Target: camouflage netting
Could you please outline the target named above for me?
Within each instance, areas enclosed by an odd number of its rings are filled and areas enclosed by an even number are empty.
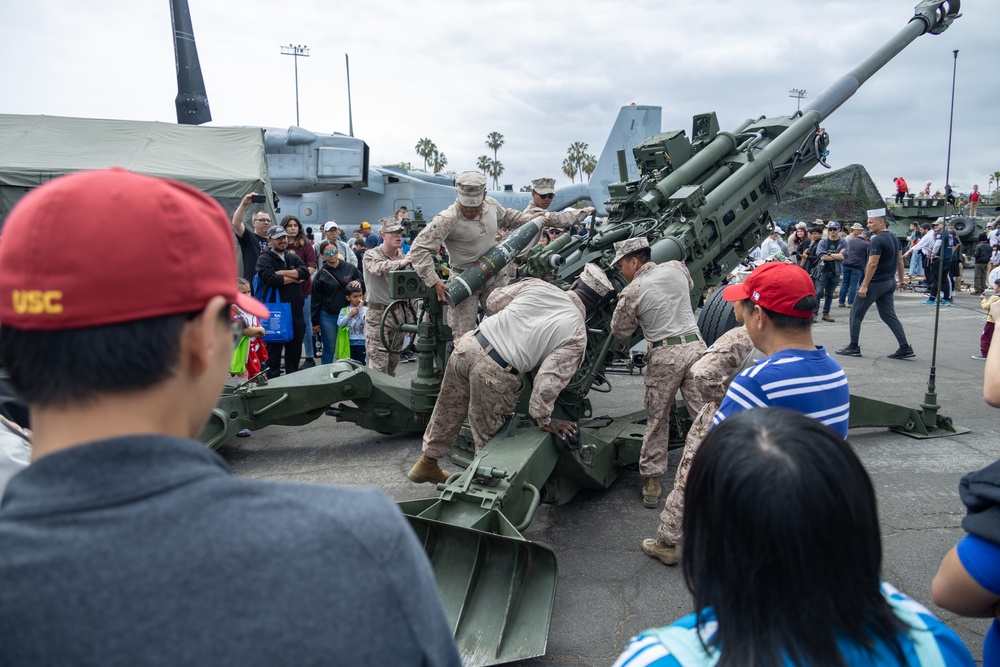
[[[884,207],[885,203],[869,174],[862,165],[853,164],[843,168],[803,178],[783,196],[781,202],[772,206],[770,212],[773,219],[783,226],[800,221],[811,222],[817,218],[845,222],[864,222],[866,210]]]

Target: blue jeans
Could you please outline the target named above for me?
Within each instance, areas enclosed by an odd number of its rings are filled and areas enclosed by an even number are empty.
[[[914,276],[923,277],[924,275],[923,255],[915,252],[911,254],[910,259],[911,260],[909,270],[910,275]]]
[[[853,304],[856,296],[857,290],[864,273],[864,269],[844,266],[842,277],[842,286],[839,297],[839,303],[844,306],[846,298],[847,305]]]
[[[323,345],[321,361],[322,364],[331,364],[334,359],[338,329],[338,315],[332,314],[321,309],[320,314],[320,327]]]
[[[303,310],[305,322],[308,323],[305,330],[305,334],[303,340],[305,351],[305,355],[306,359],[312,359],[314,355],[314,351],[311,322],[311,294],[305,297]]]
[[[814,310],[814,316],[819,314],[820,302],[823,299],[823,315],[829,315],[831,309],[834,292],[839,284],[840,276],[832,272],[822,272],[821,278],[814,280],[816,287],[817,306]]]

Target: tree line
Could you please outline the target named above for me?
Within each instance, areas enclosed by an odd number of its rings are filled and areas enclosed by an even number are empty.
[[[583,180],[583,174],[587,175],[588,180],[596,168],[597,158],[587,152],[589,148],[587,143],[578,141],[571,144],[562,165],[562,172],[574,182],[577,175]],[[486,147],[494,153],[492,158],[486,154],[479,156],[476,166],[486,177],[492,178],[494,191],[499,189],[499,178],[504,172],[504,165],[498,160],[498,152],[505,142],[504,134],[494,131],[488,134],[485,143]],[[421,138],[415,146],[416,153],[424,160],[424,172],[430,167],[435,175],[448,164],[445,154],[439,151],[435,143],[430,138]],[[522,186],[521,191],[531,190],[529,186]]]

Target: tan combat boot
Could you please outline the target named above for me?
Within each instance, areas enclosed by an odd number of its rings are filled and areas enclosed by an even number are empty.
[[[662,542],[656,538],[648,538],[643,540],[642,547],[643,553],[652,558],[659,560],[666,565],[674,565],[678,563],[680,559],[676,546],[669,545]]]
[[[408,474],[408,478],[417,483],[446,483],[450,476],[450,473],[440,468],[437,459],[430,458],[423,454]]]
[[[656,508],[661,494],[660,477],[650,477],[646,479],[642,492],[643,505],[648,508]]]

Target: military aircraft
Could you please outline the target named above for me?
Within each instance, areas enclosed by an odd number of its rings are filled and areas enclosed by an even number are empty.
[[[318,225],[336,219],[343,228],[351,229],[363,221],[375,221],[404,206],[411,210],[422,209],[428,218],[451,205],[455,198],[455,184],[453,178],[394,167],[373,167],[369,165],[370,153],[368,145],[361,139],[340,133],[320,134],[295,126],[287,128],[263,128],[268,172],[273,190],[277,194],[276,213],[296,215],[304,225]],[[631,104],[621,108],[589,182],[557,188],[551,207],[555,211],[578,201],[590,200],[600,215],[605,215],[603,204],[608,197],[608,184],[637,178],[635,162],[629,158],[629,175],[619,175],[618,150],[628,151],[661,129],[661,107]],[[170,0],[178,83],[176,103],[178,123],[195,125],[212,121],[197,51],[187,0]],[[530,201],[530,193],[516,192],[509,188],[487,193],[507,208],[524,209]]]

